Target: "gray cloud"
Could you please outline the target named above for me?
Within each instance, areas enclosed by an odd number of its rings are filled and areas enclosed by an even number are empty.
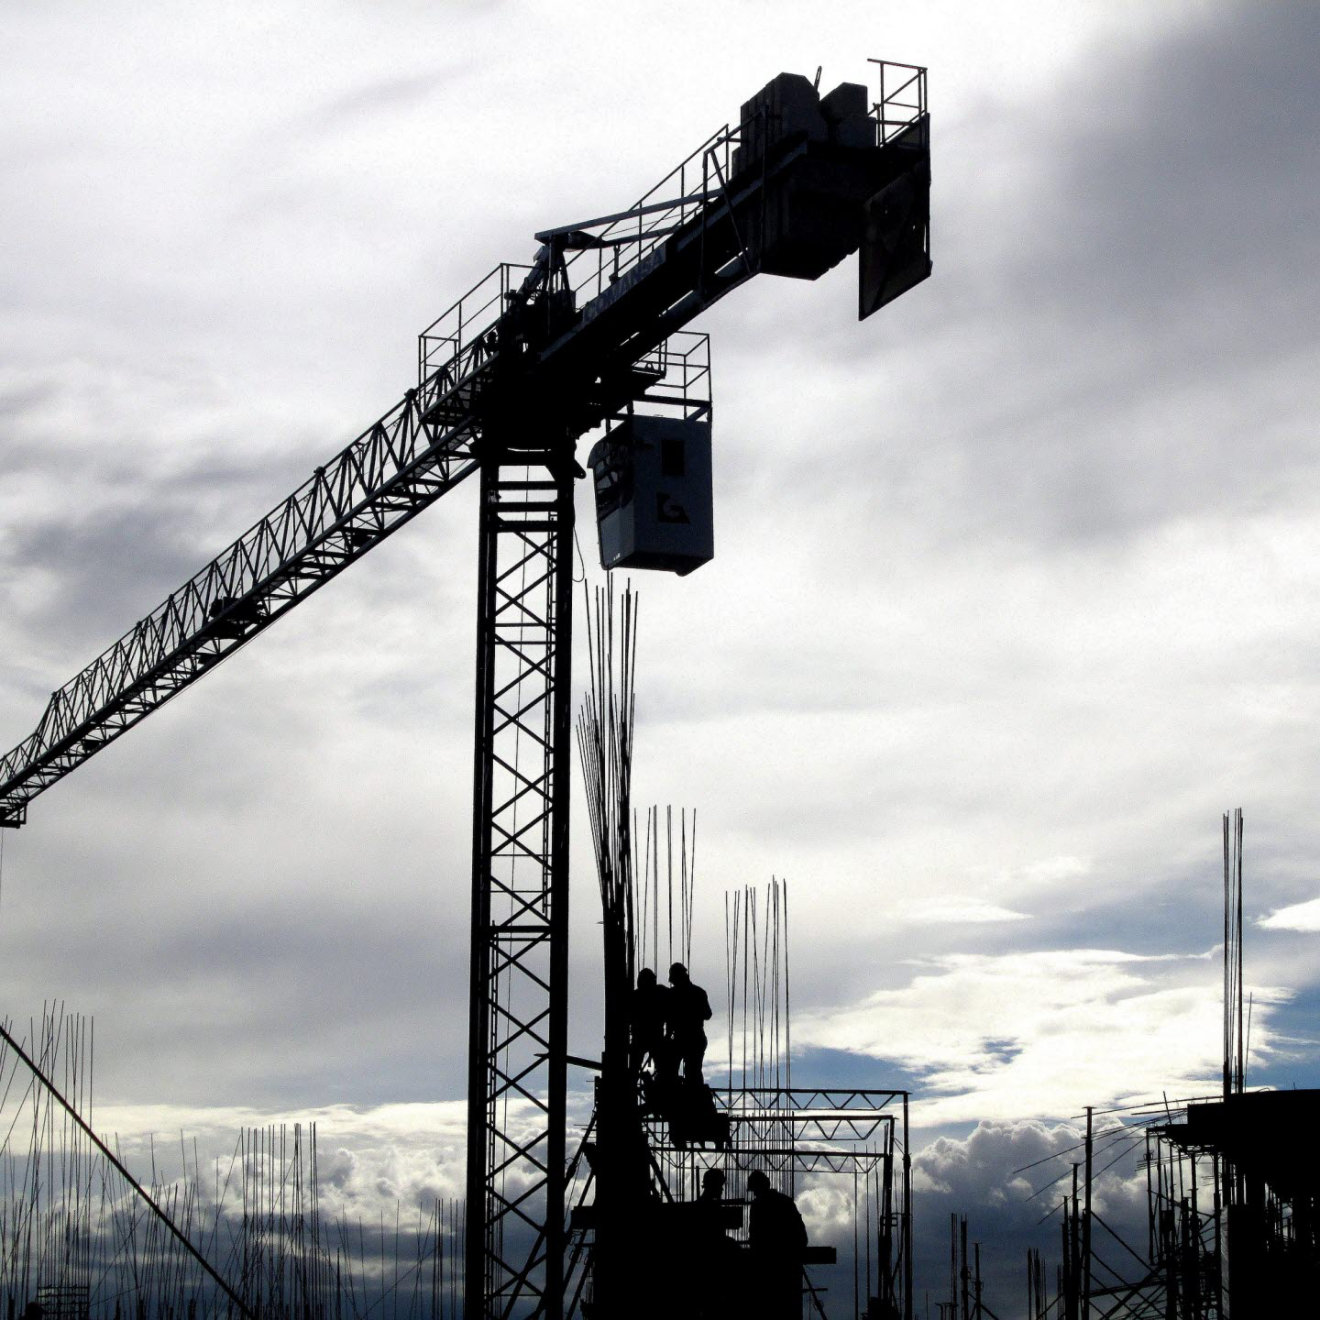
[[[1028,1246],[1042,1251],[1047,1261],[1057,1259],[1061,1196],[1071,1191],[1071,1166],[1082,1159],[1085,1129],[1074,1123],[980,1123],[968,1134],[939,1136],[919,1150],[914,1160],[914,1183],[924,1215],[934,1227],[920,1238],[918,1269],[934,1297],[944,1296],[941,1285],[947,1277],[949,1215],[966,1214],[970,1241],[986,1244],[982,1260],[986,1304],[1003,1315],[1024,1290],[1023,1264]],[[1145,1175],[1138,1162],[1145,1146],[1140,1128],[1127,1129],[1111,1115],[1097,1119],[1093,1205],[1107,1224],[1138,1252],[1144,1249],[1146,1237]],[[1097,1250],[1103,1258],[1128,1260],[1097,1227]]]
[[[1313,94],[1313,71],[1320,48],[1320,16],[1306,6],[1245,8],[1214,10],[1171,41],[1139,55],[1117,81],[1110,81],[1100,60],[1087,84],[1077,89],[1060,121],[1066,127],[1068,168],[1058,193],[1073,202],[1072,215],[1062,215],[1047,201],[1037,237],[1073,267],[1074,279],[1065,285],[1043,278],[1047,267],[1035,266],[1039,297],[1062,290],[1094,292],[1096,311],[1115,333],[1153,322],[1161,312],[1188,327],[1208,306],[1227,317],[1215,328],[1224,342],[1260,355],[1290,346],[1299,327],[1314,334],[1314,313],[1299,262],[1310,236],[1304,218],[1320,200],[1316,169],[1320,108]],[[1157,350],[1174,348],[1166,341],[1151,344]]]
[[[1314,353],[1317,324],[1304,217],[1315,210],[1315,103],[1307,70],[1314,64],[1315,17],[1295,6],[1212,11],[1143,51],[1098,49],[1059,72],[1056,95],[962,118],[942,133],[937,102],[936,278],[860,333],[848,326],[844,296],[795,297],[791,317],[732,311],[743,333],[754,323],[762,365],[768,344],[789,358],[803,321],[839,356],[838,387],[807,398],[790,436],[816,458],[793,478],[813,500],[848,501],[844,527],[866,525],[868,511],[904,532],[905,515],[929,511],[930,531],[963,549],[990,536],[1021,544],[1030,554],[1054,546],[1107,548],[1180,519],[1238,517],[1308,505],[1318,455],[1295,404],[1315,391],[1305,364]],[[768,415],[754,429],[758,446],[775,433]],[[874,374],[875,336],[884,339],[883,366]]]
[[[436,91],[437,84],[451,81],[466,74],[470,77],[473,71],[457,60],[446,65],[420,73],[375,80],[328,99],[307,114],[305,124],[307,130],[319,135],[333,135],[360,119],[401,109],[410,109],[423,102]]]

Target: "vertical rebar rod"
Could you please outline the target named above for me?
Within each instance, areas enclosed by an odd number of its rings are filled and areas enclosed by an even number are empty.
[[[27,1067],[49,1096],[53,1097],[67,1116],[97,1149],[149,1209],[164,1228],[203,1269],[232,1302],[241,1314],[250,1318],[252,1314],[227,1282],[176,1225],[173,1220],[90,1127],[43,1069],[11,1035],[4,1023],[0,1021],[0,1038]]]
[[[1092,1190],[1093,1168],[1093,1107],[1087,1105],[1086,1112],[1084,1204],[1082,1226],[1083,1273],[1082,1278],[1082,1320],[1090,1320],[1090,1308],[1092,1285]]]
[[[1232,1092],[1232,991],[1231,978],[1232,954],[1231,931],[1231,864],[1229,815],[1225,812],[1222,817],[1223,851],[1223,1048],[1222,1079],[1223,1096],[1226,1101]]]
[[[1242,871],[1243,815],[1240,806],[1235,813],[1236,853],[1236,906],[1237,1000],[1236,1004],[1237,1022],[1237,1066],[1236,1089],[1239,1094],[1243,1091],[1245,1078],[1245,1054],[1243,1016],[1244,981],[1243,956],[1243,876]]]

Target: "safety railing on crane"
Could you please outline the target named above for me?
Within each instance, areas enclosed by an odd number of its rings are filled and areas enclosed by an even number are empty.
[[[741,128],[725,125],[647,192],[628,211],[610,219],[593,235],[591,244],[573,252],[567,263],[578,306],[585,309],[646,259],[665,238],[699,216],[703,210],[723,195],[733,173],[734,155],[742,140]],[[872,103],[880,146],[905,133],[927,113],[927,68],[893,61],[870,60],[877,67],[878,99]]]
[[[594,304],[611,300],[618,285],[645,264],[659,259],[656,250],[669,236],[695,220],[721,214],[713,205],[726,195],[742,136],[740,128],[723,125],[625,211],[538,234],[542,241],[559,240],[563,257],[562,271],[573,291],[575,305],[588,320]],[[497,348],[493,333],[512,299],[525,290],[533,265],[502,262],[419,334],[418,377],[424,415],[474,376]],[[923,66],[872,59],[877,70],[878,98],[872,105],[881,146],[911,129],[927,113],[926,70]]]
[[[647,258],[669,235],[699,216],[708,203],[717,199],[731,175],[732,154],[738,144],[738,132],[726,125],[711,136],[624,212],[592,225],[591,243],[575,250],[565,263],[579,306],[585,308],[604,294]]]
[[[419,334],[419,384],[424,412],[480,367],[492,346],[490,338],[513,293],[525,283],[534,268],[529,264],[501,263],[463,295]]]
[[[709,336],[703,332],[678,331],[646,354],[635,364],[639,370],[655,378],[646,393],[646,403],[676,410],[685,420],[695,420],[708,416],[711,410],[711,372]]]
[[[873,59],[868,62],[878,67],[879,99],[873,103],[873,112],[877,120],[879,145],[884,145],[909,129],[927,113],[927,71],[926,67],[891,61]]]
[[[647,257],[663,239],[697,215],[728,178],[732,151],[737,144],[737,136],[726,124],[624,212],[600,221],[585,222],[592,230],[590,245],[566,244],[563,268],[580,308],[592,302]],[[499,319],[535,267],[502,262],[421,332],[419,339],[419,382],[425,411],[481,366]]]

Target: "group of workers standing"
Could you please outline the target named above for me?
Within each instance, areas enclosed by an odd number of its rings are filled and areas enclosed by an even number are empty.
[[[702,1069],[707,1043],[705,1024],[713,1015],[706,991],[692,981],[684,964],[676,962],[669,967],[668,986],[660,985],[652,968],[640,969],[631,1004],[630,1066],[639,1089],[642,1111],[665,1119],[672,1141],[681,1148],[691,1142],[711,1143],[721,1149],[728,1145],[729,1127],[727,1116],[719,1111],[710,1088],[705,1084]]]
[[[739,1224],[738,1203],[724,1202],[725,1176],[719,1169],[707,1170],[696,1205],[696,1258],[700,1315],[723,1318],[746,1310],[764,1320],[795,1320],[800,1314],[802,1267],[807,1240],[805,1225],[791,1197],[773,1188],[766,1174],[757,1169],[748,1176],[747,1251],[726,1234],[726,1227]],[[701,1071],[708,1042],[704,1025],[713,1016],[707,992],[692,981],[685,965],[677,961],[669,967],[668,986],[662,986],[651,968],[640,969],[632,996],[630,1066],[641,1087],[644,1107],[667,1119],[674,1141],[712,1139],[718,1148],[728,1145],[728,1119],[715,1113],[713,1098]]]
[[[651,1060],[656,1080],[663,1082],[675,1080],[681,1063],[684,1080],[702,1080],[702,1066],[707,1045],[704,1023],[713,1015],[705,989],[693,983],[684,964],[675,961],[669,969],[668,986],[661,986],[654,971],[648,967],[639,970],[633,997],[631,1063],[634,1073],[639,1073],[647,1059]]]

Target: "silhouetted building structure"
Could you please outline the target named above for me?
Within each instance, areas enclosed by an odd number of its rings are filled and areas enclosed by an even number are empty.
[[[1241,1092],[1217,1101],[1188,1104],[1184,1120],[1159,1127],[1151,1210],[1153,1261],[1163,1282],[1165,1313],[1170,1317],[1231,1317],[1244,1320],[1284,1314],[1320,1288],[1320,1236],[1317,1231],[1317,1190],[1320,1186],[1320,1159],[1314,1138],[1320,1118],[1320,1090]]]

